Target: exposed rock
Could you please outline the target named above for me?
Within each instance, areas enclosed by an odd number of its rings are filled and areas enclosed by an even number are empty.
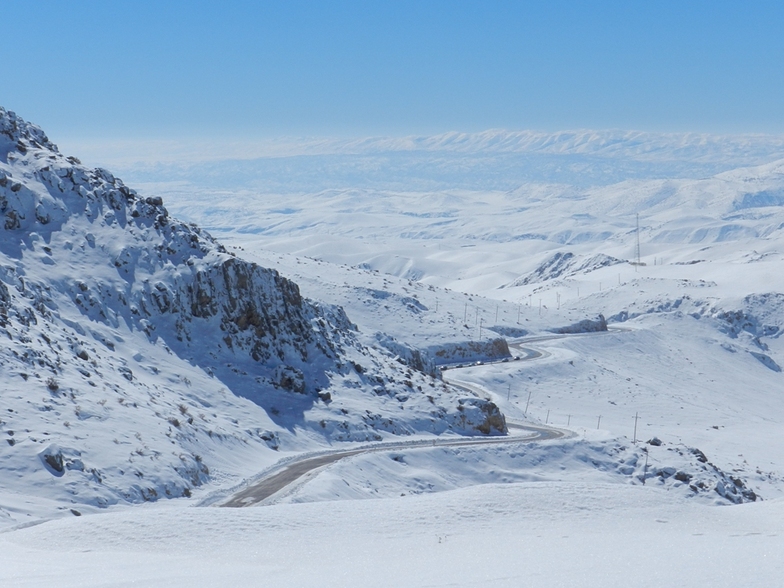
[[[552,333],[565,334],[570,334],[607,331],[608,329],[604,315],[600,314],[594,319],[585,319],[571,325],[554,329],[550,329]]]
[[[497,406],[478,399],[462,399],[436,378],[438,372],[427,352],[401,347],[368,344],[341,309],[303,299],[297,286],[274,271],[236,257],[198,227],[170,218],[160,196],[143,197],[106,170],[85,168],[76,157],[64,157],[41,130],[0,107],[0,333],[6,342],[0,351],[0,368],[8,384],[8,413],[2,416],[10,431],[22,422],[35,424],[37,441],[9,436],[14,460],[46,469],[60,481],[63,494],[78,486],[96,506],[187,495],[210,477],[208,461],[225,450],[272,451],[293,441],[296,429],[307,428],[331,440],[378,440],[382,433],[405,435],[421,432],[495,435],[506,430]],[[414,296],[401,301],[412,314],[427,310]],[[508,352],[503,341],[483,343],[496,353]],[[37,442],[50,443],[42,453]]]
[[[507,342],[501,337],[483,341],[469,341],[458,343],[449,343],[431,347],[427,349],[428,354],[432,356],[437,365],[442,365],[459,362],[484,361],[493,361],[511,357]]]
[[[589,257],[577,257],[572,252],[558,252],[554,254],[543,262],[532,272],[515,280],[503,287],[515,287],[548,281],[577,274],[590,272],[597,269],[628,262],[603,254],[599,254]]]

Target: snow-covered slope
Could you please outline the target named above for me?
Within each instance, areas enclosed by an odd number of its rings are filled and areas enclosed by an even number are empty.
[[[781,519],[784,467],[778,441],[784,418],[784,297],[782,148],[777,137],[717,137],[614,132],[449,134],[442,137],[291,144],[256,160],[212,145],[191,163],[152,156],[154,163],[119,167],[140,189],[125,198],[126,217],[91,193],[99,184],[122,191],[121,183],[62,159],[31,126],[30,137],[7,146],[0,170],[41,202],[42,225],[28,206],[3,234],[4,323],[10,337],[3,360],[2,516],[17,523],[56,511],[86,513],[95,505],[189,491],[205,479],[222,488],[201,505],[284,458],[322,448],[327,439],[363,439],[380,429],[443,430],[459,413],[460,397],[413,368],[436,373],[436,363],[447,363],[445,378],[490,399],[513,422],[528,420],[570,429],[573,436],[553,443],[453,448],[409,447],[355,456],[313,472],[266,507],[245,509],[187,508],[188,499],[133,506],[133,511],[63,519],[4,535],[0,582],[24,585],[91,585],[135,581],[160,586],[259,582],[350,585],[628,585],[631,576],[640,584],[778,585],[784,559]],[[221,235],[225,251],[202,232],[171,220],[154,197],[164,195],[170,210]],[[49,160],[65,190],[41,183]],[[244,275],[256,285],[257,298],[241,296]],[[636,214],[640,214],[640,266],[637,259]],[[513,362],[505,351],[539,359]],[[313,546],[315,557],[302,558],[303,544]],[[292,360],[279,362],[278,342]],[[125,249],[136,261],[123,266]],[[501,361],[476,365],[493,354]]]
[[[23,504],[47,499],[76,508],[186,496],[204,481],[254,471],[275,459],[277,451],[295,451],[336,440],[373,440],[385,434],[504,432],[503,417],[491,402],[452,391],[442,382],[405,364],[405,359],[361,334],[340,308],[303,299],[297,285],[273,271],[235,256],[197,227],[170,217],[159,196],[142,197],[104,169],[87,169],[76,158],[63,156],[40,129],[0,108],[0,333],[6,341],[0,351],[0,377],[3,381],[0,460],[0,517],[11,518],[38,507]]]
[[[655,587],[674,584],[728,588],[739,586],[769,587],[779,585],[784,568],[784,501],[773,501],[721,508],[680,500],[662,488],[620,486],[587,480],[573,484],[543,481],[483,485],[442,493],[374,500],[289,504],[247,509],[143,508],[97,516],[64,519],[0,536],[1,584],[34,588],[73,588],[139,585],[157,587],[286,585],[331,587],[418,587],[495,586],[500,588],[574,586],[594,588]]]
[[[537,363],[473,367],[472,381],[485,387],[508,417],[522,418],[529,392],[533,396],[527,417],[590,428],[599,427],[630,438],[635,415],[644,438],[659,436],[666,446],[698,447],[722,470],[739,476],[767,499],[780,493],[784,464],[771,442],[784,418],[781,331],[784,319],[780,293],[784,291],[784,180],[779,140],[764,136],[729,138],[621,133],[571,133],[548,137],[493,133],[403,141],[356,143],[352,160],[336,149],[261,160],[210,162],[210,178],[179,168],[196,197],[186,202],[164,175],[149,168],[138,173],[146,188],[165,190],[172,206],[220,234],[229,248],[295,279],[309,297],[342,306],[364,331],[380,331],[414,347],[431,350],[490,337],[548,336],[600,314],[623,329],[606,336],[546,342],[547,358]],[[253,170],[271,170],[273,179],[301,165],[320,181],[273,185]],[[215,190],[214,182],[233,173],[239,166],[245,169],[225,191]],[[360,158],[369,173],[352,185]],[[544,156],[553,158],[540,175],[534,169]],[[637,262],[637,214],[639,218],[640,266]],[[405,166],[391,152],[411,159]]]

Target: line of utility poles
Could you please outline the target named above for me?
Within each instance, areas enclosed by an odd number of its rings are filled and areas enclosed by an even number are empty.
[[[637,438],[638,422],[641,418],[638,412],[636,412],[633,418],[634,422],[633,437],[633,443],[636,444],[638,440]],[[524,412],[524,416],[526,416],[529,410],[532,393],[532,389],[529,389]],[[597,430],[600,429],[603,415],[599,415],[597,419]],[[549,423],[549,417],[551,413],[551,409],[547,409],[545,421],[545,425]],[[507,401],[509,401],[511,397],[511,385],[509,383],[507,393]],[[571,417],[574,415],[568,414],[567,417],[567,426],[571,426]]]

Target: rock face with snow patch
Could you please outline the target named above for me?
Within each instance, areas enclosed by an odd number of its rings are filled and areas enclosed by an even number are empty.
[[[489,340],[479,341],[469,341],[454,343],[446,343],[428,348],[427,352],[434,360],[437,365],[445,365],[464,362],[483,361],[495,361],[512,357],[506,340],[502,338],[494,338]]]
[[[281,366],[310,371],[305,388],[310,392],[328,383],[318,373],[337,361],[335,331],[350,331],[350,323],[339,309],[318,307],[302,300],[296,285],[275,272],[235,258],[198,228],[170,219],[159,198],[142,198],[105,170],[87,170],[73,160],[64,161],[40,130],[5,112],[0,129],[6,141],[4,162],[12,168],[0,177],[0,211],[4,216],[3,251],[21,263],[5,267],[6,279],[26,288],[44,308],[51,307],[49,289],[66,293],[87,319],[116,327],[123,323],[154,338],[161,336],[179,355],[209,347],[214,355],[248,356],[272,374]],[[46,280],[36,283],[23,277],[34,260],[52,268]],[[77,274],[64,267],[74,257],[82,258],[93,271]]]
[[[584,319],[573,324],[562,327],[551,329],[551,332],[559,334],[572,334],[596,332],[603,332],[608,330],[606,319],[601,313],[595,319]]]
[[[570,252],[557,252],[544,261],[533,271],[521,277],[503,287],[515,287],[537,283],[540,283],[559,278],[566,277],[580,273],[587,273],[600,268],[627,262],[601,253],[589,257],[581,256],[579,257]]]

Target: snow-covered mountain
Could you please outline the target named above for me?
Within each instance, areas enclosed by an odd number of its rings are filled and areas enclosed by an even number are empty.
[[[237,189],[215,192],[207,182],[185,197],[182,186],[165,186],[160,182],[149,182],[143,188],[161,187],[178,213],[209,227],[212,232],[236,242],[263,242],[266,249],[342,263],[427,283],[490,296],[496,288],[541,278],[531,275],[556,255],[575,255],[575,265],[603,263],[597,259],[635,260],[636,256],[636,219],[639,214],[642,261],[649,263],[686,263],[706,257],[697,254],[704,246],[730,254],[734,243],[748,244],[749,251],[779,238],[783,221],[784,181],[782,158],[768,163],[733,169],[706,177],[636,178],[632,173],[609,185],[576,186],[567,182],[571,172],[564,171],[563,183],[526,182],[507,190],[462,188],[458,177],[452,187],[424,190],[373,189],[354,187],[306,192],[280,192],[254,188],[250,180]],[[324,162],[311,162],[316,169]]]
[[[136,185],[147,182],[164,183],[169,190],[209,188],[212,192],[250,188],[255,191],[297,191],[313,192],[344,188],[411,191],[454,189],[513,189],[524,183],[552,183],[580,186],[607,185],[629,179],[704,178],[740,167],[769,163],[784,158],[784,137],[771,134],[717,135],[694,133],[657,133],[621,130],[578,130],[554,132],[496,130],[469,133],[451,132],[433,136],[373,137],[354,139],[314,138],[287,138],[263,141],[222,140],[218,137],[135,141],[108,142],[72,141],[70,147],[95,163],[120,170],[125,177],[132,177]]]
[[[59,520],[2,534],[0,577],[10,584],[105,585],[108,577],[153,585],[254,584],[260,579],[307,585],[461,585],[496,578],[504,585],[626,585],[632,576],[651,586],[677,580],[699,585],[776,585],[784,570],[784,465],[778,441],[784,416],[784,232],[782,154],[777,138],[652,135],[611,131],[557,134],[490,132],[468,135],[296,145],[279,157],[233,159],[223,150],[192,163],[121,167],[139,193],[59,155],[35,129],[6,114],[30,135],[6,144],[2,163],[10,224],[1,241],[7,346],[3,348],[0,465],[0,523],[21,526],[60,511]],[[493,404],[513,423],[525,420],[571,430],[570,438],[527,444],[506,436],[503,445],[435,447],[421,441],[353,455],[313,471],[252,509],[184,508],[217,503],[255,481],[270,480],[297,456],[323,464],[321,451],[329,441],[390,436],[382,431],[466,431],[462,417],[472,411],[484,424]],[[98,505],[191,492],[198,498],[141,505],[76,519]],[[220,235],[224,250],[204,233],[169,218],[156,196],[164,195],[169,210]],[[446,365],[443,378],[492,401],[489,405],[425,376]],[[116,211],[100,195],[102,186],[123,196]],[[23,208],[15,194],[25,189],[43,206]],[[47,164],[57,172],[57,189],[43,180]],[[509,349],[531,361],[509,361]],[[317,556],[302,558],[302,545]]]
[[[210,183],[234,173],[236,161],[211,162],[212,180],[194,174],[186,186],[195,188],[193,200],[181,197],[183,186],[165,185],[164,176],[151,172],[142,189],[163,188],[173,209],[211,228],[229,248],[298,282],[306,296],[343,307],[361,329],[375,329],[422,350],[496,334],[506,337],[542,336],[579,330],[583,319],[604,315],[612,331],[608,336],[548,343],[548,360],[471,368],[475,384],[483,386],[510,419],[535,418],[596,429],[631,438],[635,414],[645,415],[645,435],[660,437],[672,455],[675,444],[702,450],[723,471],[740,478],[766,500],[781,494],[782,464],[769,442],[781,424],[784,312],[780,297],[784,289],[784,223],[782,155],[776,139],[757,137],[726,138],[605,132],[556,135],[538,145],[516,147],[509,134],[490,132],[479,136],[394,144],[415,163],[396,174],[398,161],[366,144],[350,161],[328,153],[305,161],[286,156],[263,164],[279,175],[300,164],[314,173],[325,171],[324,184],[337,178],[350,180],[360,157],[374,179],[306,192],[297,180],[285,190],[273,190],[250,171],[260,163],[250,161],[234,187],[216,192]],[[531,153],[552,158],[552,183],[535,174],[521,183],[519,174],[534,169]],[[510,152],[521,166],[507,174],[500,167]],[[447,176],[444,166],[464,171]]]
[[[63,156],[41,129],[0,108],[0,331],[5,341],[0,351],[1,405],[0,491],[19,498],[5,500],[0,515],[7,517],[26,500],[42,499],[96,506],[187,495],[206,480],[259,468],[282,452],[321,445],[333,440],[376,440],[387,434],[438,433],[487,434],[505,432],[504,417],[492,402],[449,389],[424,362],[407,364],[414,351],[388,337],[385,345],[372,345],[376,334],[360,334],[341,308],[303,299],[296,284],[229,251],[196,226],[170,217],[159,196],[142,197],[105,169],[88,169],[75,158]]]

